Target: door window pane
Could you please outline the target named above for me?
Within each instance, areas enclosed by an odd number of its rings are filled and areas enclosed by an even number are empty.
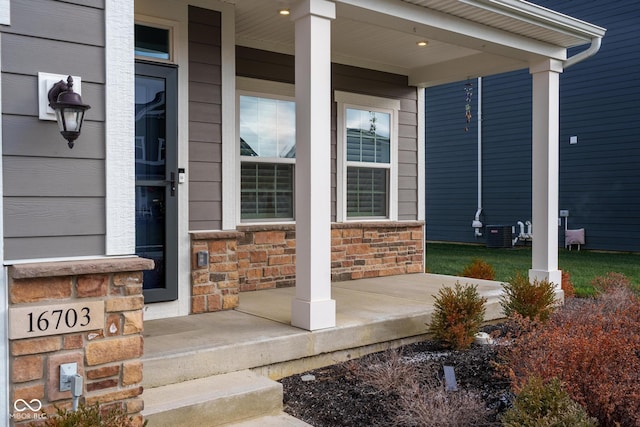
[[[135,55],[151,58],[169,60],[170,58],[170,31],[167,29],[158,28],[137,24],[135,26]]]

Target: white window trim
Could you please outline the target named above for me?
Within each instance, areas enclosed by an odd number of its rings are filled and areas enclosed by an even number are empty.
[[[398,215],[398,139],[400,100],[340,91],[335,91],[334,95],[337,106],[337,195],[337,222],[361,221],[397,221]],[[347,213],[346,193],[347,167],[351,162],[346,162],[346,140],[345,117],[347,108],[364,109],[391,114],[390,167],[388,205],[388,218],[374,217],[368,217],[348,218]],[[361,162],[357,165],[369,168],[382,167],[378,164]]]
[[[236,109],[239,109],[240,103],[240,96],[253,96],[270,98],[295,102],[295,85],[286,83],[242,77],[236,77]],[[240,136],[240,115],[238,110],[236,116],[236,138],[235,145],[237,164],[235,177],[236,207],[236,224],[244,225],[265,224],[291,224],[295,223],[295,186],[294,189],[294,220],[284,219],[263,219],[241,220],[241,199],[240,195],[241,187],[240,165],[244,158],[254,163],[262,162],[267,163],[295,164],[295,159],[262,157],[258,158],[241,156],[239,140]]]

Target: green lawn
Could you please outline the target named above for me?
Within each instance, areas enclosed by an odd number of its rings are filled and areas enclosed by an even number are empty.
[[[519,247],[511,249],[487,248],[485,246],[441,243],[426,243],[426,257],[427,271],[431,273],[454,275],[458,275],[474,258],[478,258],[492,265],[496,273],[496,281],[507,281],[518,272],[526,275],[531,267],[531,247]],[[590,284],[593,278],[609,272],[616,272],[625,274],[636,285],[640,286],[640,253],[619,253],[569,250],[559,249],[559,268],[569,272],[578,296],[588,296],[593,294],[593,289]]]

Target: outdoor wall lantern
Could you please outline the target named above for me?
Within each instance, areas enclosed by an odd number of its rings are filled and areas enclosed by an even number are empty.
[[[80,134],[86,110],[92,108],[88,105],[83,103],[80,95],[73,91],[73,78],[69,75],[66,83],[62,80],[54,84],[49,91],[47,97],[48,97],[49,105],[55,112],[56,117],[60,132],[64,138],[68,141],[69,148],[73,148],[74,142]]]

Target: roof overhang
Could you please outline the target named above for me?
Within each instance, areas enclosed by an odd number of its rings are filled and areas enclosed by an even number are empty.
[[[522,0],[336,0],[336,18],[332,24],[332,61],[339,63],[407,75],[411,85],[428,86],[525,68],[549,58],[561,61],[567,60],[567,48],[588,44],[603,37],[606,29]],[[235,0],[236,8],[236,41],[239,45],[290,54],[294,53],[294,30],[292,21],[277,14],[279,8],[295,6],[295,0]],[[416,43],[421,40],[429,41],[427,47],[419,47]]]

